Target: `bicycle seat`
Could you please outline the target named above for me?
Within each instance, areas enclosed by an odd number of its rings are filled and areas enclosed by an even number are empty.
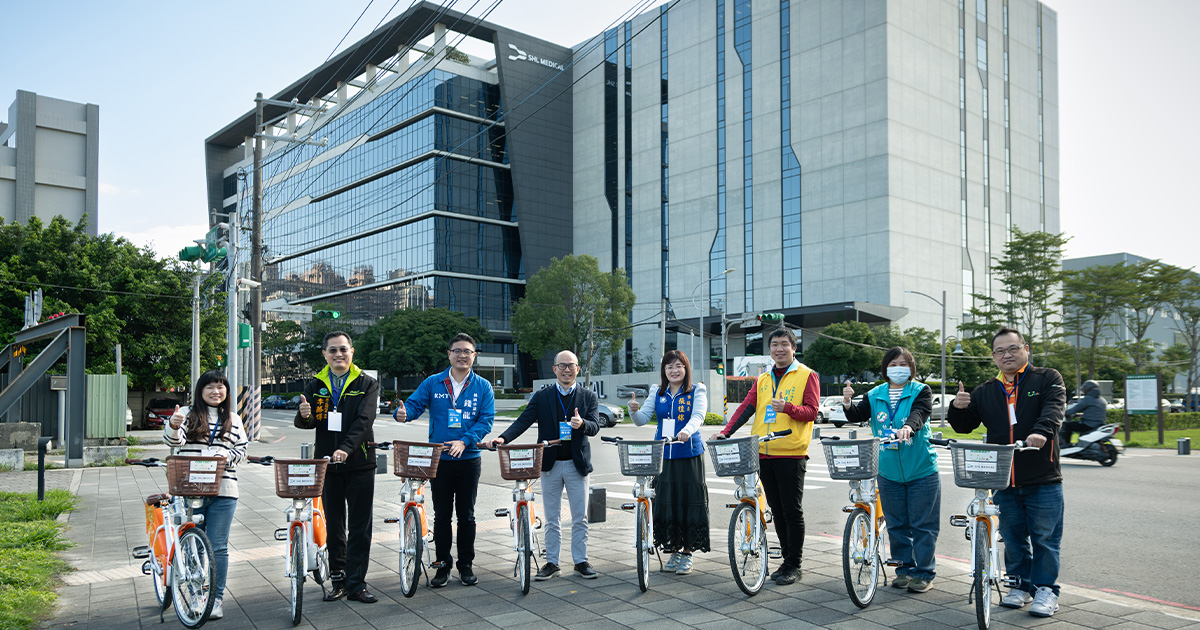
[[[147,496],[145,500],[146,505],[152,506],[156,506],[165,501],[169,500],[169,495],[164,493],[158,493]]]

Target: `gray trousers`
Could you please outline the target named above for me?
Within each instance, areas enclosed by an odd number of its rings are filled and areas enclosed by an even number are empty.
[[[572,519],[571,552],[574,564],[588,561],[587,552],[588,530],[587,512],[589,488],[589,476],[580,475],[573,462],[569,460],[556,461],[550,471],[544,471],[542,475],[543,498],[546,526],[545,537],[547,562],[559,565],[561,538],[560,514],[562,494],[565,489],[570,507]]]

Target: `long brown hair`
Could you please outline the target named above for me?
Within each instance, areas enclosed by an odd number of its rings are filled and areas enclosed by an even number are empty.
[[[666,394],[669,390],[669,383],[665,372],[666,366],[676,361],[682,362],[685,372],[684,378],[681,386],[681,392],[688,392],[691,388],[691,381],[692,371],[689,360],[685,353],[679,350],[670,350],[664,354],[660,366],[660,375],[661,379],[660,392]]]
[[[221,428],[217,439],[225,440],[232,434],[233,396],[228,379],[222,371],[212,370],[200,375],[192,394],[192,406],[184,422],[185,428],[185,440],[189,443],[207,443],[210,436],[208,429],[208,411],[210,407],[203,399],[202,395],[204,388],[210,384],[217,383],[224,385],[227,391],[226,399],[216,408],[218,412],[218,421]]]

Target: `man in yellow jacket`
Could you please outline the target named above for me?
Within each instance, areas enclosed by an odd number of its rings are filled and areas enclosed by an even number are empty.
[[[819,374],[794,359],[798,344],[795,334],[789,329],[781,328],[770,333],[768,341],[774,369],[759,376],[755,389],[751,390],[726,425],[717,435],[718,439],[729,437],[753,416],[752,433],[759,436],[791,428],[792,433],[784,438],[760,444],[760,476],[773,516],[784,562],[770,577],[779,585],[793,584],[802,577],[801,566],[805,527],[802,505],[804,480],[808,457],[807,453],[819,404]]]

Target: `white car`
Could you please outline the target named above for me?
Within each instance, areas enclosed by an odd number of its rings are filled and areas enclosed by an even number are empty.
[[[828,396],[820,401],[818,409],[817,424],[829,422],[834,413],[841,414],[844,420],[844,415],[842,411],[842,396]]]
[[[820,407],[818,415],[820,420],[821,411],[826,409],[826,403],[829,403],[827,414],[824,421],[832,423],[837,429],[848,423],[843,409],[841,396],[835,396],[833,397],[827,397]],[[851,405],[857,404],[863,399],[862,395],[851,398]],[[866,423],[854,423],[860,426],[865,426]]]

